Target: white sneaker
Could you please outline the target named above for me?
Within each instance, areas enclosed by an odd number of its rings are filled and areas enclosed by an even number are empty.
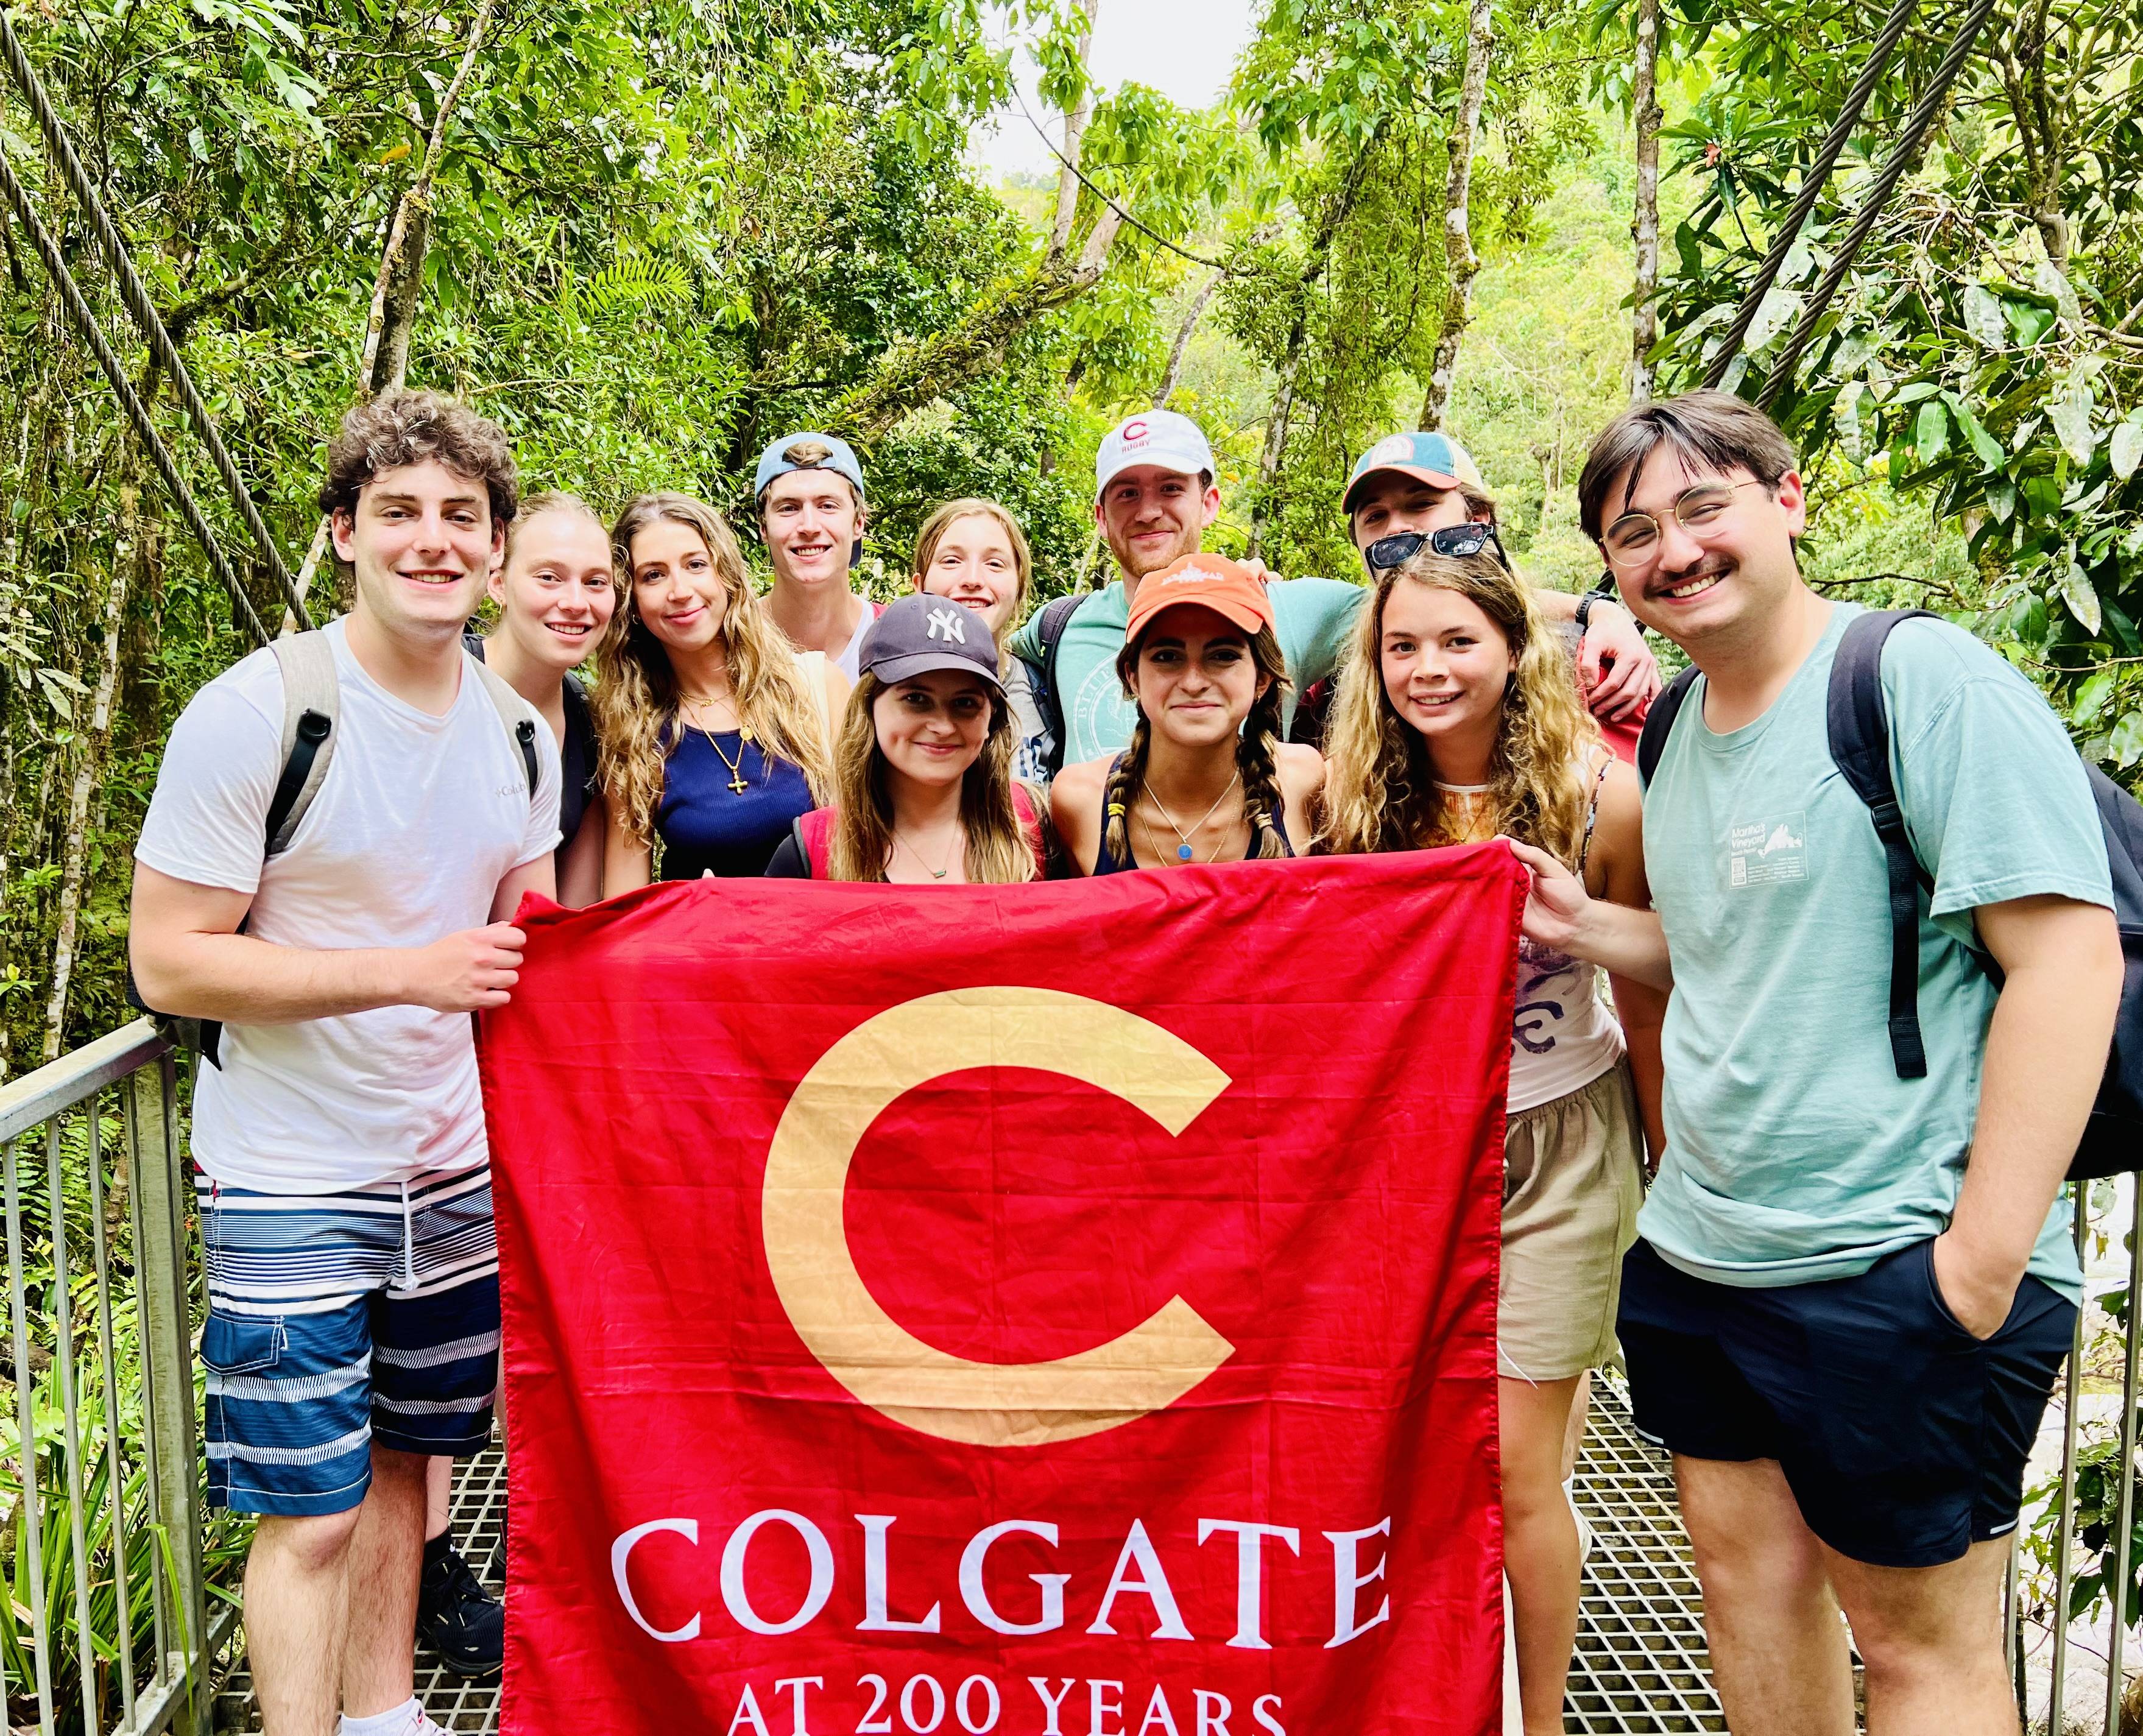
[[[448,1733],[430,1719],[419,1703],[413,1698],[401,1710],[403,1721],[392,1726],[394,1736],[450,1736]],[[355,1726],[345,1714],[338,1720],[338,1736],[350,1736]],[[396,1715],[391,1708],[389,1712],[374,1715],[381,1719]],[[361,1721],[364,1726],[371,1726],[372,1719]]]

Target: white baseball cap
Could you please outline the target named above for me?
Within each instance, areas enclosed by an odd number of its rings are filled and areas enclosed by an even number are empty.
[[[1209,442],[1194,420],[1180,413],[1156,409],[1134,415],[1118,425],[1101,442],[1096,457],[1096,499],[1121,472],[1133,467],[1151,465],[1182,475],[1212,474],[1217,468]]]

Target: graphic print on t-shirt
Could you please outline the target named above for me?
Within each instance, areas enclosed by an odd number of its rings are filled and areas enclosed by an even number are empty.
[[[1125,695],[1113,660],[1096,663],[1075,695],[1069,713],[1073,742],[1127,744],[1137,720],[1135,704]]]
[[[1735,888],[1805,880],[1808,876],[1805,812],[1799,809],[1779,815],[1730,825],[1727,851],[1730,885]]]
[[[1557,1030],[1565,1016],[1566,1006],[1576,999],[1583,986],[1580,972],[1591,970],[1566,954],[1522,937],[1519,945],[1519,974],[1513,1029],[1514,1040],[1522,1048],[1533,1055],[1545,1055],[1557,1047]]]

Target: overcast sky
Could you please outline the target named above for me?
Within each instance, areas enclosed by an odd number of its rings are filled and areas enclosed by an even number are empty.
[[[1183,106],[1205,107],[1219,96],[1250,32],[1254,0],[1100,0],[1091,67],[1104,91],[1127,80],[1150,85]],[[1012,107],[1001,112],[994,126],[977,126],[970,142],[973,156],[992,172],[1002,174],[1026,170],[1054,173],[1055,161],[1026,116]],[[1020,67],[1020,84],[1036,120],[1051,121],[1033,93],[1032,62]]]

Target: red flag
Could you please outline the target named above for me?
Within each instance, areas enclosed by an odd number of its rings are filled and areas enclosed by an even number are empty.
[[[766,881],[669,883],[582,912],[535,909],[520,987],[482,1032],[507,1313],[512,1570],[504,1728],[509,1733],[1017,1733],[1017,1736],[1346,1736],[1498,1730],[1502,1615],[1492,1348],[1503,1111],[1522,872],[1495,844],[1456,852],[1180,869],[1031,888],[907,889]]]

